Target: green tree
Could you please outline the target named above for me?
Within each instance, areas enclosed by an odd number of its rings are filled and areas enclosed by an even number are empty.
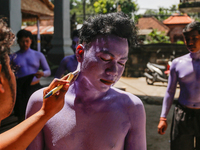
[[[99,0],[95,2],[94,5],[94,9],[96,13],[100,14],[104,14],[112,12],[115,12],[116,10],[116,5],[114,5],[115,1],[113,0]]]
[[[94,4],[94,8],[95,12],[99,14],[103,14],[113,12],[121,11],[127,14],[131,17],[132,15],[132,13],[136,12],[139,8],[138,9],[138,4],[135,4],[137,3],[131,0],[97,0]]]
[[[96,14],[95,13],[94,9],[93,7],[90,2],[91,1],[85,1],[85,6],[83,6],[83,1],[77,0],[70,0],[70,14],[71,16],[74,15],[76,16],[76,21],[78,24],[82,24],[85,19],[87,19],[88,16]],[[84,9],[83,7],[85,7],[85,13],[83,13]]]
[[[130,0],[120,0],[119,2],[120,8],[121,6],[121,11],[127,14],[131,17],[132,17],[132,13],[136,12],[137,10],[138,12],[139,7],[137,6],[139,5],[134,2]]]
[[[145,39],[144,44],[148,44],[159,43],[171,43],[170,40],[169,36],[167,36],[166,37],[165,32],[161,32],[156,30],[157,29],[153,29],[153,31],[148,35],[146,41]]]

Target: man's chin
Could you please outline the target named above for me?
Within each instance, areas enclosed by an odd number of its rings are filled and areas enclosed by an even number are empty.
[[[188,49],[191,53],[195,53],[195,49],[193,48],[188,48]]]

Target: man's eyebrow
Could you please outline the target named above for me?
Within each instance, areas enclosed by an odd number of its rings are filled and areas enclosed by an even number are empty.
[[[108,51],[102,50],[99,52],[102,53],[110,55],[112,57],[114,57],[114,55]],[[128,56],[124,56],[126,57],[121,58],[121,60],[128,60]]]

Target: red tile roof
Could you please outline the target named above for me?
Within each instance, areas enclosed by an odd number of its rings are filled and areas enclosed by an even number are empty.
[[[165,31],[165,33],[168,33],[169,29],[168,27],[154,17],[142,17],[144,18],[140,18],[138,22],[137,27],[140,29],[157,29],[159,31]]]
[[[170,16],[170,17],[163,21],[163,23],[167,25],[174,24],[188,24],[194,21],[192,18],[191,18],[186,14],[184,15],[176,15]]]

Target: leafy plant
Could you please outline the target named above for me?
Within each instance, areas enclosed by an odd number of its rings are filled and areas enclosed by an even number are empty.
[[[127,14],[131,17],[133,16],[131,15],[139,9],[138,7],[138,4],[135,4],[137,3],[131,0],[97,0],[94,4],[94,8],[95,12],[99,14],[103,14],[113,12],[121,11]]]
[[[167,36],[166,37],[165,32],[155,30],[157,29],[152,29],[154,30],[148,35],[146,41],[145,39],[144,44],[148,44],[159,43],[171,43],[170,40],[169,36]]]

